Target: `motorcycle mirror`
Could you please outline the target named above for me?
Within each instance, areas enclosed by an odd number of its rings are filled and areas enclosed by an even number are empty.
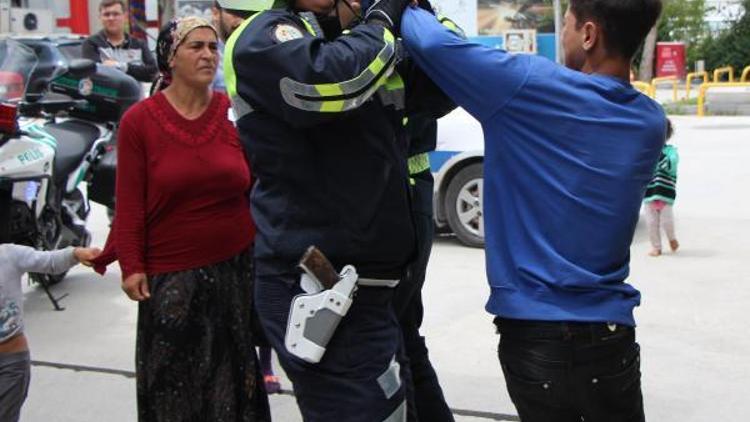
[[[76,78],[83,78],[88,77],[96,73],[97,69],[96,62],[89,59],[74,59],[69,62],[68,68],[68,73],[72,76]]]
[[[11,104],[3,103],[0,106],[0,133],[11,135],[15,134],[17,130],[17,106]]]

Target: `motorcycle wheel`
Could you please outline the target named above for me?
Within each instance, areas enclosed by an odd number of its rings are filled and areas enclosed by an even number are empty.
[[[67,274],[67,270],[65,273],[59,274],[51,275],[53,274],[44,275],[46,274],[30,273],[29,275],[32,281],[41,285],[44,285],[43,277],[46,277],[46,282],[48,287],[55,285],[59,283],[64,279]]]
[[[40,232],[35,245],[37,250],[52,251],[65,247],[67,245],[58,245],[60,239],[61,223],[57,217],[50,213],[43,213],[39,228]],[[60,274],[48,275],[33,273],[28,274],[33,281],[42,285],[46,283],[48,287],[59,283],[67,276],[67,271]]]

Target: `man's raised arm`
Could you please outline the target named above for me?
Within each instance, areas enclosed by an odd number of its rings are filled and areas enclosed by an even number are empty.
[[[531,58],[525,55],[512,55],[502,50],[487,47],[467,41],[440,23],[435,16],[422,9],[409,7],[404,14],[401,27],[401,32],[406,48],[417,63],[432,80],[460,106],[464,108],[481,122],[494,114],[508,102],[525,83],[531,64]]]

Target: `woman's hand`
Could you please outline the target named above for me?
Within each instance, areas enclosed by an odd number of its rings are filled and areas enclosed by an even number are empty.
[[[142,301],[150,298],[149,286],[146,274],[142,273],[135,273],[130,275],[122,281],[122,289],[128,296],[131,300],[138,301]]]

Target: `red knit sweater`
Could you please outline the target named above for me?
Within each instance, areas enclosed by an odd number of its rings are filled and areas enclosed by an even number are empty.
[[[235,128],[227,117],[230,102],[224,94],[215,93],[207,110],[195,120],[185,119],[174,109],[161,92],[130,108],[122,118],[118,134],[118,151],[115,222],[103,255],[98,261],[99,267],[111,260],[113,248],[125,277],[134,273],[154,274],[187,270],[224,261],[248,248],[255,235],[247,194],[251,184],[250,171]]]

